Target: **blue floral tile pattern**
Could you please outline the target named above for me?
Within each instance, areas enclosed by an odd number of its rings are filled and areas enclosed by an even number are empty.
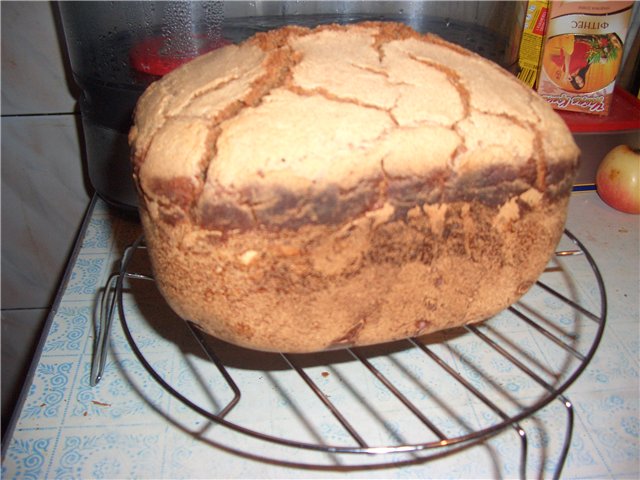
[[[640,366],[636,357],[631,356],[620,341],[619,342],[612,332],[605,332],[605,338],[610,338],[615,341],[604,342],[598,349],[588,369],[575,384],[575,390],[579,392],[585,389],[592,390],[618,389],[627,387],[631,385],[638,385],[639,379]]]
[[[37,367],[35,373],[35,381],[31,384],[28,398],[22,410],[22,417],[33,421],[37,420],[39,424],[47,424],[60,422],[67,399],[67,390],[72,381],[75,370],[75,360],[71,357],[64,357],[53,360],[43,360]]]
[[[70,406],[67,420],[69,424],[89,424],[99,421],[107,421],[115,423],[126,423],[145,415],[150,409],[149,402],[153,405],[161,405],[166,396],[166,392],[150,378],[142,366],[135,358],[130,356],[107,362],[104,373],[103,379],[95,388],[89,385],[90,357],[86,356],[81,368],[81,373],[77,381],[74,398],[69,400]],[[156,363],[156,367],[160,369],[168,362],[164,359]],[[142,393],[138,395],[131,395],[132,385]]]
[[[50,473],[53,478],[91,478],[100,479],[131,478],[159,478],[160,470],[162,463],[162,441],[164,428],[147,428],[144,432],[129,429],[115,432],[108,432],[79,430],[66,432],[61,438],[59,448],[59,461],[57,465]]]
[[[112,226],[115,220],[115,219],[110,216],[98,216],[90,219],[82,244],[82,248],[83,252],[96,252],[103,253],[108,252],[111,247],[113,233]]]
[[[50,452],[53,441],[51,434],[43,437],[37,437],[26,439],[20,439],[13,442],[7,453],[2,469],[2,479],[22,479],[36,480],[44,477],[43,473],[45,469],[47,456]]]
[[[100,283],[102,279],[103,270],[105,266],[106,257],[96,257],[82,256],[77,259],[66,290],[66,294],[70,297],[75,297],[80,296],[93,298],[101,287]]]
[[[606,460],[608,467],[612,470],[625,471],[624,464],[629,468],[638,467],[640,460],[640,444],[639,431],[640,405],[638,401],[638,391],[632,392],[621,390],[601,392],[597,395],[595,401],[584,401],[577,405],[580,419],[585,425],[597,449]]]
[[[638,322],[636,318],[632,322],[622,323],[614,330],[610,332],[613,337],[611,341],[617,341],[623,349],[628,355],[630,363],[635,363],[636,367],[640,369],[640,336],[638,333]]]
[[[43,353],[47,355],[77,353],[82,353],[86,342],[88,332],[90,332],[92,322],[91,318],[92,312],[91,308],[87,306],[81,306],[70,304],[62,304],[58,310],[57,315],[52,324],[47,342],[43,348]]]

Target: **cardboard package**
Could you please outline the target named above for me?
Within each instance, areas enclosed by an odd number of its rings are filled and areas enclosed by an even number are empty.
[[[538,93],[548,101],[556,109],[602,115],[608,114],[610,108],[616,77],[621,67],[623,48],[631,18],[634,1],[550,1],[547,24],[537,88]]]

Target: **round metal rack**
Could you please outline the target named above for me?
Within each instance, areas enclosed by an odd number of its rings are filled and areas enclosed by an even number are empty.
[[[175,330],[182,327],[191,346],[181,348],[182,361],[187,362],[195,380],[186,383],[204,385],[205,401],[165,371],[160,371],[145,351],[145,341],[140,341],[140,325],[131,328],[127,302],[136,302],[135,288],[156,291],[142,236],[125,250],[118,272],[111,276],[103,292],[91,373],[91,385],[97,385],[103,375],[112,321],[117,311],[127,343],[151,377],[190,411],[208,424],[202,429],[180,426],[199,439],[218,446],[208,427],[216,424],[248,439],[296,451],[321,452],[340,464],[345,457],[366,459],[347,462],[350,469],[421,463],[466,449],[510,429],[519,444],[518,474],[526,479],[528,439],[524,422],[552,402],[559,402],[566,418],[564,439],[552,475],[559,478],[569,451],[574,421],[573,404],[563,393],[584,371],[596,351],[605,327],[607,306],[605,288],[598,267],[582,243],[566,230],[553,260],[528,294],[502,313],[482,323],[390,344],[311,354],[270,354],[247,351],[208,337],[192,324],[175,318],[165,336],[169,345],[181,336]],[[275,427],[279,422],[265,422],[271,404],[277,405],[280,417],[290,415],[304,428]],[[204,375],[192,367],[194,355],[207,371]],[[478,421],[469,421],[463,412],[471,407]],[[323,468],[312,461],[305,465]]]

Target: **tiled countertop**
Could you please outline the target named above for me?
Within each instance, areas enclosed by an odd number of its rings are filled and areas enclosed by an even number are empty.
[[[115,320],[103,380],[95,387],[89,386],[98,294],[118,266],[124,249],[141,233],[137,223],[114,214],[99,200],[95,200],[41,344],[11,437],[6,443],[2,467],[2,478],[344,478],[473,478],[518,477],[521,442],[512,428],[463,451],[421,462],[421,454],[391,454],[380,467],[380,456],[316,452],[271,444],[210,423],[173,397],[149,376],[125,339],[120,323]],[[640,261],[639,216],[621,214],[604,205],[593,191],[573,194],[567,226],[592,254],[601,271],[608,296],[608,318],[602,342],[587,369],[565,393],[575,406],[575,424],[570,448],[563,472],[563,478],[637,478],[640,474],[639,451]],[[318,444],[347,445],[354,442],[324,413],[312,393],[297,393],[287,377],[292,374],[277,355],[251,352],[216,343],[217,352],[243,389],[241,402],[224,418],[257,431]],[[209,360],[190,343],[188,330],[176,332],[173,315],[149,286],[138,287],[134,279],[125,285],[123,307],[137,342],[156,371],[197,404],[217,411],[230,401],[232,393]],[[307,373],[335,402],[344,399],[347,411],[357,402],[362,407],[351,412],[351,422],[364,432],[372,445],[424,443],[434,437],[385,414],[400,409],[381,387],[349,382],[349,378],[364,375],[344,353],[332,353],[334,363],[327,364],[323,355],[299,360]],[[363,351],[381,372],[403,371],[408,393],[449,438],[488,425],[496,415],[479,405],[458,385],[452,385],[438,369],[423,367],[414,350],[393,344],[383,356],[379,347]],[[502,373],[497,381],[508,394],[497,401],[501,409],[508,412],[541,396],[535,382],[522,382],[508,362],[478,351],[473,335],[447,332],[429,338],[430,350],[446,358],[481,391],[490,391],[492,382],[472,365],[487,365]],[[520,423],[527,435],[527,477],[551,477],[562,447],[567,417],[562,403],[555,401]],[[524,345],[524,355],[557,383],[577,364],[536,339],[535,335],[501,315],[491,320],[485,332],[506,333],[509,340]],[[585,265],[570,271],[569,288],[589,312],[599,309],[597,284],[582,279],[590,271]],[[560,331],[580,317],[534,290],[523,300],[531,312],[549,310]],[[597,324],[586,322],[572,339],[580,347],[580,338],[591,339]]]

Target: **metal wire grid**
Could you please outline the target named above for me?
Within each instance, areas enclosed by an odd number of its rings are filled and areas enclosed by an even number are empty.
[[[150,275],[128,271],[133,257],[138,252],[145,249],[143,236],[125,250],[119,272],[110,277],[104,291],[91,371],[91,385],[95,385],[101,380],[106,359],[108,338],[113,318],[117,310],[127,340],[136,356],[147,371],[164,389],[189,408],[210,421],[259,440],[294,448],[338,454],[364,454],[381,456],[394,453],[423,453],[419,460],[424,461],[476,445],[509,428],[515,432],[520,441],[519,475],[526,479],[528,444],[527,434],[520,422],[554,401],[560,402],[566,415],[566,423],[564,439],[553,477],[559,478],[568,454],[574,423],[573,404],[563,393],[582,373],[595,353],[604,330],[607,306],[604,284],[596,263],[581,242],[566,230],[565,235],[577,248],[555,252],[558,257],[579,256],[586,259],[593,275],[600,298],[600,311],[595,314],[540,280],[536,284],[544,292],[595,324],[596,330],[589,346],[583,353],[542,321],[514,306],[509,307],[509,312],[530,328],[561,349],[578,364],[557,385],[549,382],[536,372],[526,354],[517,354],[473,324],[463,327],[467,333],[510,363],[522,374],[537,384],[545,393],[533,403],[513,413],[500,406],[498,400],[489,396],[453,367],[433,348],[419,338],[406,339],[407,347],[415,349],[429,358],[444,371],[450,380],[460,386],[500,419],[491,425],[461,435],[449,436],[440,428],[386,375],[358,348],[345,349],[354,361],[358,362],[423,425],[435,436],[435,440],[414,443],[373,445],[366,441],[356,424],[342,410],[300,364],[299,355],[279,354],[287,366],[298,375],[351,438],[352,445],[334,445],[297,440],[258,431],[226,419],[227,415],[240,403],[242,392],[229,370],[201,331],[190,322],[186,323],[195,341],[224,379],[233,396],[226,404],[214,412],[204,408],[174,387],[157,372],[140,349],[128,324],[123,305],[123,283],[125,279],[154,282]]]

